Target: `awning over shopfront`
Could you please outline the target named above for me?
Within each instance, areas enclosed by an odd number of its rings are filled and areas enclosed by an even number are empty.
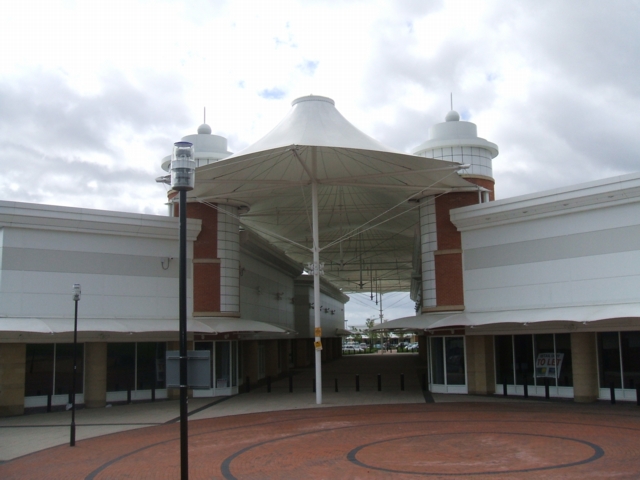
[[[534,324],[546,322],[568,322],[585,323],[607,320],[631,318],[640,318],[640,304],[617,304],[615,305],[599,305],[527,309],[489,312],[464,312],[452,314],[425,314],[401,318],[375,326],[371,330],[431,330],[441,328],[464,327],[476,327],[501,324]]]
[[[357,334],[354,332],[349,331],[349,330],[337,328],[335,331],[335,335],[338,336],[349,336]]]
[[[178,319],[132,319],[78,318],[78,332],[133,333],[178,332]],[[255,332],[288,333],[292,331],[265,322],[225,317],[201,317],[187,320],[187,328],[188,332],[206,333]],[[0,332],[53,334],[74,332],[74,319],[50,318],[31,318],[5,317],[0,319]]]

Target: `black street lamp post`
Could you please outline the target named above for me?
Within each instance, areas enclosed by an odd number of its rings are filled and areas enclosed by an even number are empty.
[[[78,308],[78,304],[81,294],[81,288],[80,284],[73,284],[73,299],[75,304],[74,323],[73,355],[72,389],[71,394],[71,409],[72,413],[70,429],[70,445],[71,447],[75,446],[76,429],[75,422],[76,385],[77,363],[77,330]]]
[[[187,241],[186,237],[187,227],[187,191],[194,189],[195,171],[194,148],[191,142],[175,142],[173,151],[171,165],[171,185],[172,189],[179,192],[179,326],[180,386],[180,448],[181,480],[188,480],[188,400],[187,396],[188,384],[187,361],[187,299],[186,260]]]

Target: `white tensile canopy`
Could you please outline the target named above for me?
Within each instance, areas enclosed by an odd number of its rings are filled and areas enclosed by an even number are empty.
[[[259,141],[231,157],[197,169],[195,189],[190,192],[189,198],[208,204],[229,204],[245,207],[240,216],[241,222],[298,261],[309,264],[309,270],[314,276],[314,303],[320,305],[319,276],[324,262],[324,273],[330,281],[347,293],[368,288],[379,292],[410,290],[414,236],[418,223],[417,202],[421,197],[457,190],[479,191],[479,187],[464,180],[456,172],[462,168],[460,164],[409,155],[390,149],[356,129],[335,108],[333,100],[325,97],[309,96],[294,100],[291,111],[274,129]],[[322,404],[320,338],[316,333],[316,402]],[[315,309],[315,328],[321,328],[319,309]]]
[[[317,189],[319,255],[326,278],[345,292],[376,290],[380,292],[406,291],[410,289],[414,238],[418,222],[417,201],[421,197],[457,190],[478,191],[478,187],[461,178],[456,172],[461,168],[460,164],[404,154],[383,145],[358,130],[339,113],[332,100],[325,97],[309,96],[294,100],[292,110],[274,129],[259,141],[231,157],[197,169],[195,189],[189,193],[191,199],[213,204],[230,204],[247,207],[248,211],[239,215],[243,225],[259,234],[297,261],[305,264],[312,261],[313,235],[313,187]]]

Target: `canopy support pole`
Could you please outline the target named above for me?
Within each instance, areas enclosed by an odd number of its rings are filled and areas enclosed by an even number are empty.
[[[321,342],[322,338],[318,334],[321,328],[320,311],[320,276],[321,270],[319,258],[319,230],[318,207],[318,185],[316,177],[317,170],[316,159],[316,148],[312,146],[312,171],[313,173],[311,186],[312,216],[313,257],[314,300],[314,312],[315,342]],[[322,404],[322,350],[315,347],[315,364],[316,402],[318,405]]]

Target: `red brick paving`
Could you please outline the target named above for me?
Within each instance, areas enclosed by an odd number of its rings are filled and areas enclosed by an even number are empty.
[[[509,479],[640,478],[640,407],[600,405],[589,406],[564,403],[453,403],[339,407],[264,413],[191,421],[189,425],[190,478],[286,479],[321,478],[414,479],[418,477],[439,478]],[[0,464],[0,479],[179,479],[179,424],[172,424],[129,431],[77,442],[77,447],[59,446]]]

